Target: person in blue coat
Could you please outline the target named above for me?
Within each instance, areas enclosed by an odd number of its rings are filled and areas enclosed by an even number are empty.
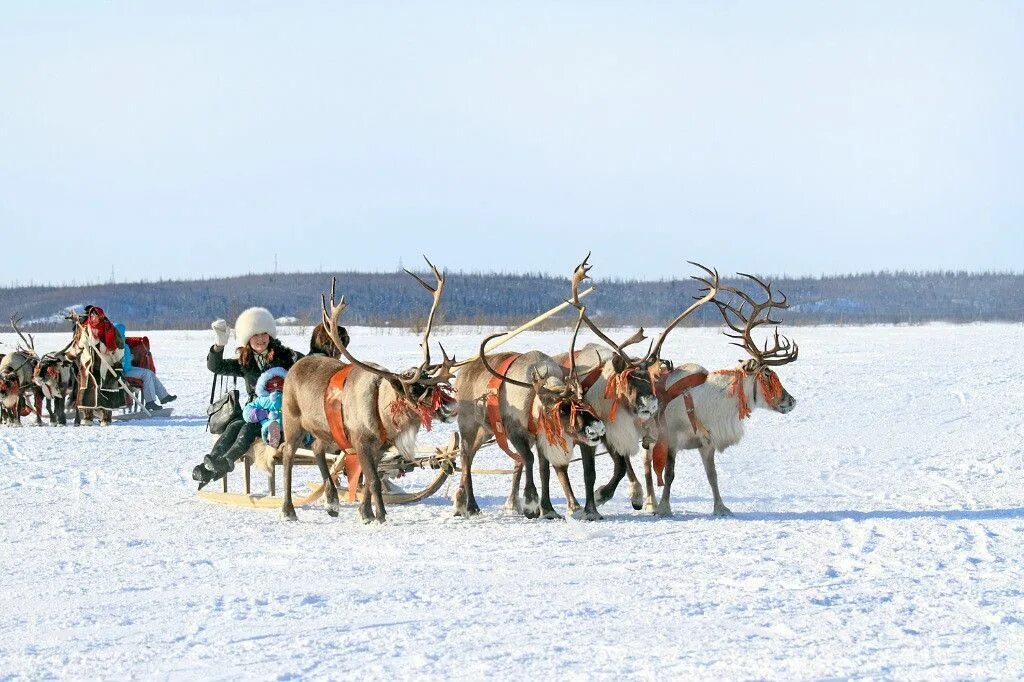
[[[287,370],[279,367],[274,367],[265,371],[259,378],[256,385],[256,397],[243,408],[243,418],[250,423],[260,423],[262,439],[274,448],[278,447],[281,442],[281,423],[282,393]]]
[[[119,323],[114,325],[123,342],[123,351],[122,366],[124,376],[141,380],[143,384],[142,390],[146,409],[152,411],[160,409],[160,405],[176,400],[176,395],[170,394],[153,371],[147,368],[137,367],[132,364],[132,352],[126,341],[126,329],[124,324]]]

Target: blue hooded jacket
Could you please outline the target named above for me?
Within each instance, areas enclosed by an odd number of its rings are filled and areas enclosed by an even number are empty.
[[[259,377],[256,386],[257,397],[250,401],[243,409],[243,417],[247,422],[254,423],[260,421],[256,416],[256,410],[261,409],[270,413],[268,419],[279,420],[282,404],[282,391],[269,392],[266,387],[267,382],[272,378],[277,377],[285,378],[288,371],[280,367],[272,367],[263,372]]]
[[[126,371],[132,368],[132,352],[126,341],[126,329],[125,325],[121,323],[113,325],[120,336],[123,346],[122,369]]]

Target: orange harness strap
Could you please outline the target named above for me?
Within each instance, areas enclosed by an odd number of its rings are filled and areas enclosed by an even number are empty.
[[[601,376],[604,368],[599,364],[584,376],[580,382],[584,396]],[[567,375],[570,368],[570,359],[568,357],[560,363]],[[577,356],[584,351],[577,351],[576,354]]]
[[[707,373],[695,373],[681,379],[665,389],[661,395],[661,406],[658,417],[659,425],[663,427],[663,415],[667,405],[681,395],[683,399],[689,421],[695,433],[699,434],[703,428],[696,416],[690,389],[705,383],[708,377]],[[652,462],[657,478],[657,485],[664,486],[663,473],[667,463],[667,441],[662,427],[661,433],[652,453]]]
[[[520,455],[513,449],[509,445],[507,436],[501,416],[498,396],[498,392],[503,382],[500,378],[492,375],[488,382],[485,400],[486,418],[499,447],[518,463],[523,461]],[[496,369],[498,373],[504,375],[514,361],[521,356],[517,353],[512,353],[501,361]]]
[[[345,430],[342,404],[343,388],[354,365],[345,365],[332,376],[327,387],[324,398],[324,410],[333,439],[340,449],[340,456],[344,458],[344,468],[348,483],[348,503],[355,503],[361,470],[361,466],[358,455],[352,447]]]

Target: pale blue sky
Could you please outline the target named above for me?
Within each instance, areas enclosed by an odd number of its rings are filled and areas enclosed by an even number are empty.
[[[425,252],[450,269],[567,272],[585,249],[594,249],[595,275],[657,277],[689,274],[688,259],[713,263],[725,271],[807,274],[901,268],[1024,269],[1024,3],[563,2],[509,3],[322,2],[0,3],[0,215],[5,251],[0,281],[106,280],[114,263],[118,280],[270,271],[276,254],[280,270],[390,269]],[[18,256],[10,255],[10,235],[18,236]]]

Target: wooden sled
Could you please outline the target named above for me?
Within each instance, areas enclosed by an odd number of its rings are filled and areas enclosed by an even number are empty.
[[[417,458],[408,462],[394,449],[387,450],[378,469],[385,489],[383,497],[386,504],[409,504],[423,500],[436,493],[455,470],[455,463],[459,453],[459,435],[453,432],[446,445],[439,447],[422,447],[417,449]],[[280,450],[274,454],[271,461],[272,470],[268,475],[268,494],[256,494],[252,493],[252,449],[236,469],[242,468],[244,492],[229,492],[228,476],[222,478],[222,491],[200,490],[197,495],[204,501],[234,506],[262,509],[280,509],[283,499],[276,491],[276,469],[282,462]],[[327,460],[338,489],[339,497],[343,502],[348,499],[348,487],[343,484],[346,480],[342,455],[328,454]],[[430,470],[437,472],[417,490],[403,490],[394,481],[416,469]],[[319,500],[325,492],[325,485],[321,481],[309,483],[310,492],[305,495],[293,495],[293,503],[295,507],[307,506]],[[293,465],[312,467],[319,477],[312,450],[299,448]],[[357,501],[361,496],[357,493],[353,496]]]

